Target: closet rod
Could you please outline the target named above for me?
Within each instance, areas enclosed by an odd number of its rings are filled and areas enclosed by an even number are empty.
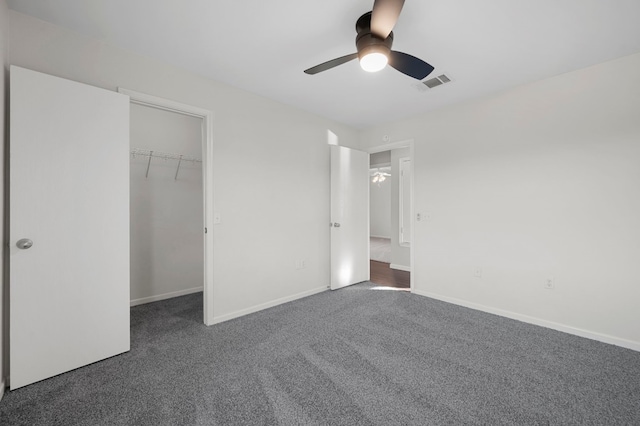
[[[159,158],[168,160],[171,159],[185,161],[202,163],[202,160],[195,157],[186,156],[181,154],[164,152],[152,150],[148,150],[136,148],[132,148],[130,153],[135,159],[135,156]]]
[[[168,153],[150,150],[145,150],[136,148],[132,148],[130,152],[133,159],[137,155],[141,157],[148,157],[147,166],[145,176],[145,178],[148,178],[151,162],[152,158],[161,158],[165,160],[174,159],[178,160],[176,171],[174,178],[176,181],[178,176],[182,161],[188,161],[194,163],[200,163],[203,161],[194,157],[185,156],[181,154]]]

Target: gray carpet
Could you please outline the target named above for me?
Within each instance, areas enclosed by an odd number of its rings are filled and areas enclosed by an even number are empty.
[[[326,292],[208,328],[202,325],[201,293],[132,308],[132,351],[6,394],[0,405],[0,425],[360,425],[565,424],[588,425],[640,424],[640,353],[401,292],[370,290],[371,285],[363,284],[333,292]]]

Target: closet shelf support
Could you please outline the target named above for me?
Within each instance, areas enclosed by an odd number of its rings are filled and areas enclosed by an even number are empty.
[[[180,167],[183,156],[184,155],[180,155],[176,171],[175,175],[174,180],[177,180],[178,174]]]
[[[202,163],[202,160],[196,157],[183,155],[181,154],[164,152],[151,150],[146,150],[137,148],[133,148],[129,151],[133,159],[135,159],[137,155],[144,157],[148,157],[147,166],[145,176],[145,178],[148,178],[152,158],[160,158],[164,160],[178,160],[177,168],[174,176],[174,180],[178,180],[177,179],[181,165],[183,160],[192,164]]]
[[[146,171],[145,178],[148,178],[149,171],[152,157],[153,155],[153,151],[150,151],[149,153],[149,157]]]

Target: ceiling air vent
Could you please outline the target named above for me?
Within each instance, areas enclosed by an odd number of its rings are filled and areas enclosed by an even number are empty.
[[[422,83],[428,87],[428,88],[432,89],[443,84],[450,82],[451,80],[450,78],[443,74],[439,76],[425,81]]]

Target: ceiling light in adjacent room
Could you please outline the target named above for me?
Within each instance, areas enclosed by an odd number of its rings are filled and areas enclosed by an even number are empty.
[[[386,180],[387,178],[391,176],[390,172],[391,170],[390,166],[384,166],[386,167],[372,168],[370,170],[370,175],[372,179],[372,183],[377,183],[380,187],[380,184]]]

